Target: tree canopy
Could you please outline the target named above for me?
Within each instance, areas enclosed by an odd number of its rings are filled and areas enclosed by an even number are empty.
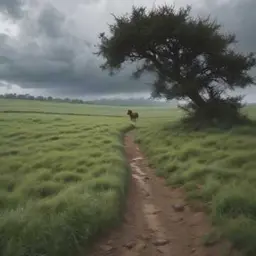
[[[137,63],[137,69],[134,73],[134,77],[139,78],[144,71],[156,74],[156,79],[153,85],[152,97],[164,97],[168,100],[173,99],[187,99],[190,101],[189,108],[196,112],[203,113],[204,117],[218,118],[221,112],[223,113],[220,109],[227,105],[237,113],[240,106],[241,97],[232,98],[224,95],[227,90],[233,90],[238,87],[242,88],[254,84],[253,78],[248,72],[256,63],[253,53],[244,54],[236,52],[234,45],[236,41],[235,35],[231,34],[225,34],[221,32],[221,25],[207,17],[208,18],[195,18],[190,15],[191,7],[177,9],[173,6],[164,5],[147,11],[145,7],[133,7],[132,12],[118,17],[114,15],[114,24],[109,25],[110,30],[108,34],[102,33],[99,35],[100,41],[98,55],[103,57],[105,62],[100,68],[109,70],[112,73],[121,69],[123,64],[127,62]]]

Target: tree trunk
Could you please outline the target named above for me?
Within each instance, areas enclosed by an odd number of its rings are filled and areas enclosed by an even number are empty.
[[[188,96],[198,107],[199,108],[200,108],[204,106],[205,106],[206,102],[204,100],[198,92],[190,92],[189,94],[188,92]]]

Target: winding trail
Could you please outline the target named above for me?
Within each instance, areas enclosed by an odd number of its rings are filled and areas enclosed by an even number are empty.
[[[191,255],[196,256],[209,256],[236,255],[227,243],[220,243],[214,244],[209,247],[205,247],[202,242],[203,237],[211,230],[209,222],[200,207],[196,210],[191,208],[185,201],[183,192],[179,189],[172,189],[165,186],[164,180],[155,176],[153,171],[149,167],[146,160],[133,140],[134,131],[125,134],[125,145],[126,155],[131,167],[132,173],[132,179],[129,190],[125,220],[121,227],[113,231],[105,238],[97,243],[90,254],[92,256],[101,256],[105,255],[116,256],[187,256]]]

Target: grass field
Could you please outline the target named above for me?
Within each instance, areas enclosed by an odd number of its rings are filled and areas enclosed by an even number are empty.
[[[223,130],[213,129],[198,132],[185,129],[172,122],[168,122],[165,120],[154,120],[148,121],[141,125],[137,138],[138,141],[149,158],[150,162],[156,169],[157,174],[166,178],[167,184],[184,187],[187,193],[189,199],[203,200],[212,217],[213,223],[219,226],[220,234],[229,239],[248,256],[256,255],[256,143],[256,126],[251,126],[237,127],[228,132]],[[253,106],[246,109],[251,116],[255,116],[256,110]]]
[[[80,104],[61,103],[51,102],[45,102],[26,100],[18,100],[0,99],[0,112],[6,111],[17,112],[46,113],[50,114],[52,113],[59,114],[81,115],[104,116],[109,116],[126,117],[127,109],[132,108],[131,106],[106,106],[102,105]],[[159,117],[157,118],[169,117],[170,115],[179,117],[180,111],[174,108],[164,107],[159,106],[155,107],[139,106],[141,107],[135,106],[134,110],[139,112],[140,117]]]
[[[0,112],[8,111],[0,114],[0,142],[2,146],[0,150],[0,256],[44,256],[71,255],[80,250],[84,251],[88,243],[104,230],[119,222],[129,177],[129,171],[123,154],[122,135],[124,131],[130,128],[130,123],[126,115],[127,107],[117,107],[11,100],[0,100]],[[181,115],[177,109],[142,107],[134,107],[140,114],[137,130],[138,134],[137,138],[151,163],[156,169],[157,174],[165,177],[168,184],[185,187],[189,198],[202,200],[208,208],[214,222],[222,232],[223,236],[227,237],[249,256],[256,255],[256,142],[256,127],[251,126],[235,128],[227,132],[215,129],[198,132],[185,130],[174,124]],[[248,107],[246,110],[252,118],[256,118],[256,107]],[[89,114],[96,115],[95,117],[85,116]]]
[[[127,165],[124,158],[121,133],[129,128],[130,123],[125,119],[119,118],[77,117],[50,115],[12,114],[1,113],[0,118],[1,125],[0,136],[0,161],[1,165],[0,174],[0,255],[6,256],[45,255],[50,256],[69,255],[85,248],[87,243],[102,231],[118,222],[120,215],[126,191],[126,187],[129,176]]]

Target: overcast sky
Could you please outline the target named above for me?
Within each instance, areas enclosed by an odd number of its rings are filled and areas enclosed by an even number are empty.
[[[151,8],[153,4],[174,3],[179,7],[188,4],[192,5],[193,14],[210,14],[225,26],[226,30],[237,33],[240,49],[247,51],[256,51],[256,0],[220,0],[216,1],[210,0],[125,0],[0,0],[0,93],[7,92],[29,93],[36,94],[77,97],[107,95],[129,95],[136,96],[147,95],[150,90],[147,79],[136,81],[130,79],[131,71],[129,67],[117,76],[109,77],[107,72],[101,71],[99,67],[102,61],[93,54],[99,33],[107,30],[107,24],[112,22],[111,13],[121,14],[131,10],[132,5],[143,5]],[[252,99],[255,90],[249,88],[247,92]]]

